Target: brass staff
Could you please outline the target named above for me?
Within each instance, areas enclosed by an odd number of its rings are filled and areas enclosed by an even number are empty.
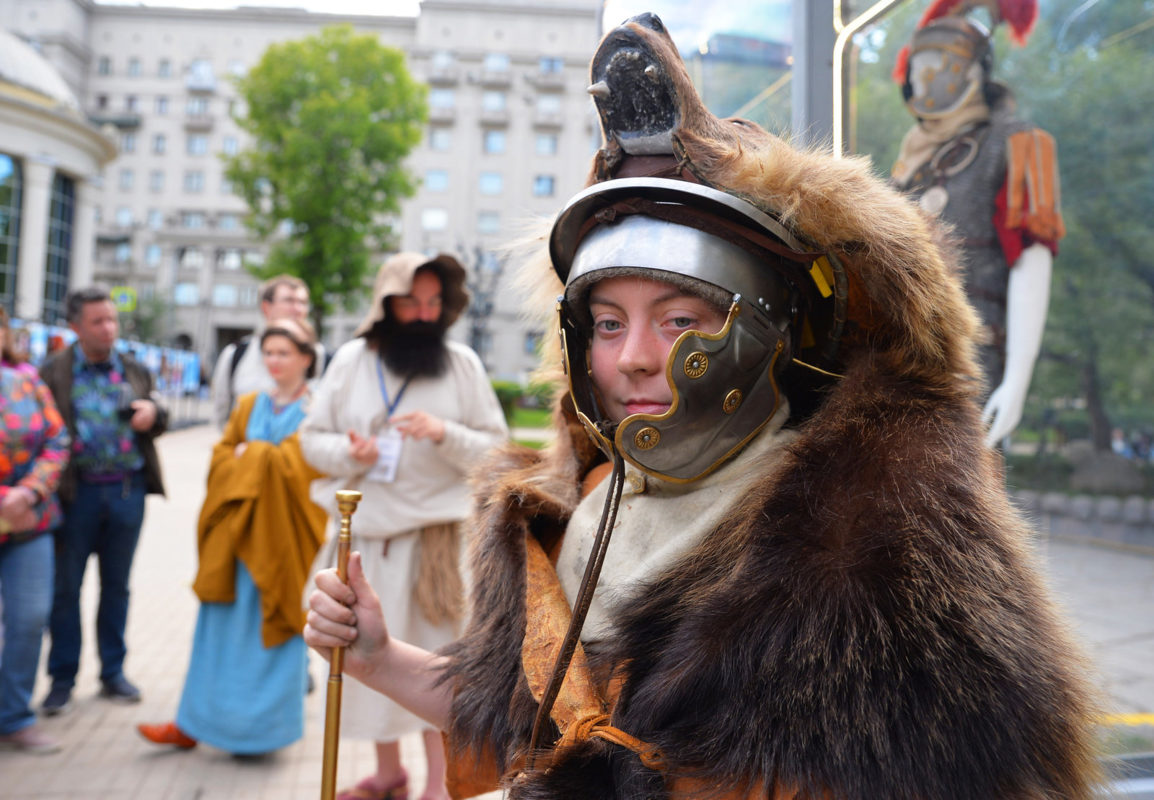
[[[327,688],[321,794],[322,800],[333,800],[335,793],[336,769],[337,765],[344,647],[337,647],[332,650]],[[337,563],[338,575],[342,582],[348,583],[348,561],[351,543],[351,518],[362,498],[362,492],[351,490],[340,490],[335,493],[341,518],[337,552]]]

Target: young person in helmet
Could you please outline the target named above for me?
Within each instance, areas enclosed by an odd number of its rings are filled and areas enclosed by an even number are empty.
[[[593,87],[607,142],[594,161],[591,185],[570,201],[554,223],[536,282],[549,288],[560,334],[556,441],[543,451],[509,447],[479,470],[471,534],[469,621],[462,639],[435,655],[392,640],[354,554],[346,587],[331,571],[318,576],[305,637],[320,652],[345,645],[345,669],[446,731],[451,794],[462,798],[502,786],[515,798],[982,798],[1090,798],[1094,779],[1092,706],[1079,658],[1031,564],[1025,527],[1008,504],[993,453],[983,445],[972,354],[974,318],[923,217],[858,163],[797,151],[748,122],[718,120],[702,107],[660,19],[643,14],[607,35],[593,61]]]

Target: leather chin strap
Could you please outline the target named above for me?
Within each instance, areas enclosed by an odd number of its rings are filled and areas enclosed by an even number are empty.
[[[540,742],[550,719],[550,715],[573,657],[597,584],[617,514],[624,483],[625,463],[620,453],[614,450],[612,471],[601,518],[563,642],[552,669],[547,687],[542,696],[532,730],[526,762],[526,771],[532,771],[540,748]],[[582,726],[572,725],[561,742],[570,744],[594,734],[614,742],[621,738],[605,734],[617,730],[606,726],[607,718],[599,717]],[[632,740],[638,742],[638,748],[629,747],[640,753],[646,746],[638,740]],[[585,731],[585,736],[580,738],[578,727]]]

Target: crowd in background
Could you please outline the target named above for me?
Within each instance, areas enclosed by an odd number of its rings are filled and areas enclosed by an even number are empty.
[[[433,648],[458,636],[463,603],[458,526],[468,509],[465,469],[508,435],[504,416],[478,356],[445,336],[468,302],[464,270],[455,258],[397,254],[380,268],[371,310],[355,337],[328,360],[308,319],[310,300],[306,284],[292,276],[278,275],[261,286],[262,323],[252,335],[226,347],[217,359],[211,383],[212,421],[223,432],[211,455],[205,500],[195,529],[199,562],[192,587],[201,602],[180,702],[171,721],[137,725],[140,736],[157,745],[191,749],[202,742],[241,756],[269,753],[300,739],[304,732],[304,699],[312,684],[303,638],[304,596],[311,573],[334,563],[335,489],[356,487],[364,493],[356,541],[404,634]],[[145,367],[119,335],[118,312],[107,290],[92,287],[69,294],[68,332],[46,335],[38,370],[28,359],[28,330],[22,331],[20,351],[1,312],[4,435],[0,443],[0,578],[4,636],[0,659],[0,748],[36,753],[56,753],[62,746],[38,723],[32,695],[44,631],[48,629],[50,690],[37,709],[46,717],[70,711],[81,649],[80,586],[91,555],[99,561],[100,598],[96,624],[102,698],[137,704],[143,692],[124,675],[130,572],[148,493],[164,493],[154,441],[169,421],[157,384],[167,377]],[[427,800],[446,797],[440,734],[354,681],[346,690],[343,734],[377,742],[378,769],[339,797],[399,797],[408,784],[396,741],[405,733],[423,731],[428,757]],[[168,372],[168,383],[183,393],[184,379]]]

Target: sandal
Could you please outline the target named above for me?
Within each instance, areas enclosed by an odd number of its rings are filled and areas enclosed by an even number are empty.
[[[336,800],[408,800],[407,777],[403,777],[400,782],[382,790],[376,782],[376,776],[371,776],[361,780],[354,788],[341,790],[336,796]]]

